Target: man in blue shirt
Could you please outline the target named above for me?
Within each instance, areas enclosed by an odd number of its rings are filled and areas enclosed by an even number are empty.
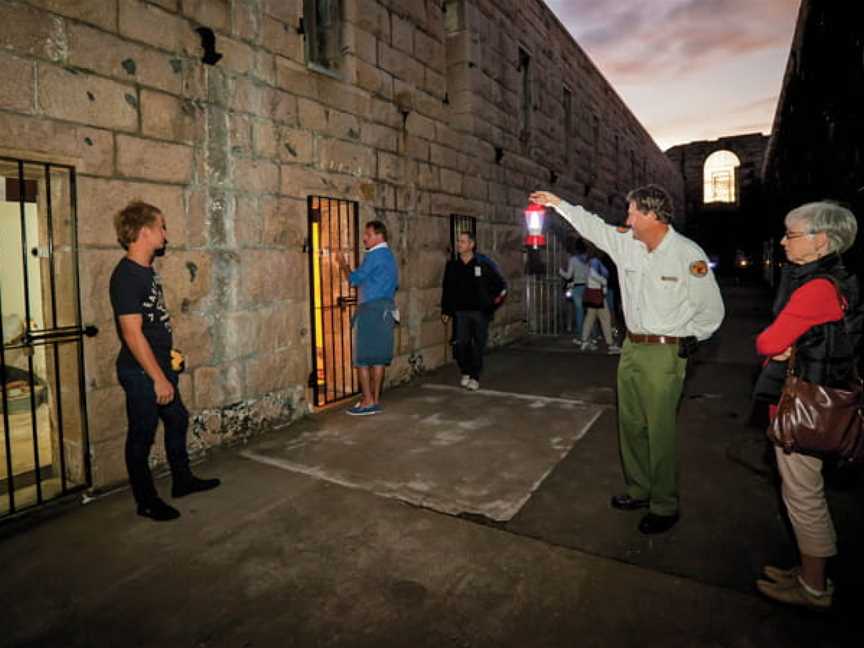
[[[344,254],[337,255],[335,259],[342,272],[347,275],[351,285],[359,288],[358,308],[354,320],[356,338],[354,364],[357,368],[362,396],[361,401],[346,411],[350,415],[370,415],[379,413],[381,409],[379,402],[385,369],[392,361],[393,351],[393,330],[398,320],[398,312],[395,306],[394,296],[398,286],[398,270],[396,262],[387,242],[387,230],[385,224],[377,220],[366,223],[362,240],[367,253],[360,266],[352,272]]]

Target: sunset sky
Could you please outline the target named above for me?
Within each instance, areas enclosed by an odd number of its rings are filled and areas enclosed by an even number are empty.
[[[795,26],[800,0],[546,0],[547,4],[587,53],[662,149],[691,141],[752,132],[769,133]]]

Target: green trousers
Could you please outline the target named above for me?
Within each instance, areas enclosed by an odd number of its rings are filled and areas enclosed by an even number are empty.
[[[678,454],[677,411],[686,372],[686,359],[678,357],[678,345],[636,343],[626,340],[621,354],[617,376],[620,450],[627,491],[632,498],[650,499],[650,511],[659,515],[670,515],[678,512]]]

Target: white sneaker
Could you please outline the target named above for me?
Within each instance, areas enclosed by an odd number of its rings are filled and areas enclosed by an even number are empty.
[[[479,389],[480,388],[480,384],[478,380],[469,378],[469,380],[466,386],[466,388],[470,391],[475,391]]]
[[[470,375],[463,375],[461,376],[460,385],[463,387],[467,388],[471,380]]]
[[[619,345],[608,345],[607,353],[610,355],[620,355],[621,353],[621,347],[617,346]]]
[[[596,343],[592,340],[588,340],[586,341],[582,341],[581,346],[581,351],[592,351],[597,349]]]

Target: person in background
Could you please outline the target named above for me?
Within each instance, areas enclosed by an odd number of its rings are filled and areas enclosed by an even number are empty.
[[[489,324],[496,307],[501,304],[506,295],[506,283],[494,263],[485,256],[476,254],[476,241],[472,233],[461,232],[457,241],[457,257],[448,261],[444,273],[441,302],[442,320],[445,324],[453,319],[453,345],[455,358],[462,374],[460,384],[468,390],[475,391],[481,386],[479,382],[483,366],[483,356],[487,341]]]
[[[756,339],[756,351],[767,359],[756,385],[757,395],[770,401],[769,416],[775,415],[792,349],[796,348],[794,374],[809,382],[825,386],[846,388],[858,375],[857,363],[861,353],[862,309],[857,278],[846,270],[840,255],[851,247],[857,234],[857,222],[851,211],[834,203],[823,201],[806,204],[790,211],[785,220],[786,232],[781,242],[790,263],[785,267],[774,305],[775,319]],[[781,493],[796,539],[800,555],[800,565],[785,569],[768,565],[763,568],[764,579],[756,580],[757,589],[769,598],[785,603],[813,608],[827,608],[832,604],[833,585],[826,575],[827,560],[837,554],[836,534],[825,497],[821,458],[776,447],[775,454],[781,481]]]
[[[607,346],[607,352],[611,355],[621,354],[621,348],[616,345],[612,335],[610,317],[606,301],[608,282],[608,270],[604,264],[596,247],[589,243],[587,247],[588,273],[586,285],[589,290],[599,290],[602,294],[602,298],[598,304],[585,303],[586,315],[581,334],[581,350],[595,350],[597,347],[591,336],[595,321],[599,320],[603,336]]]
[[[573,312],[572,324],[574,336],[574,342],[581,342],[581,333],[585,315],[585,310],[583,304],[583,298],[588,271],[585,242],[582,238],[568,241],[568,245],[570,253],[566,269],[559,269],[559,274],[565,281],[565,288],[568,301],[572,304]]]

